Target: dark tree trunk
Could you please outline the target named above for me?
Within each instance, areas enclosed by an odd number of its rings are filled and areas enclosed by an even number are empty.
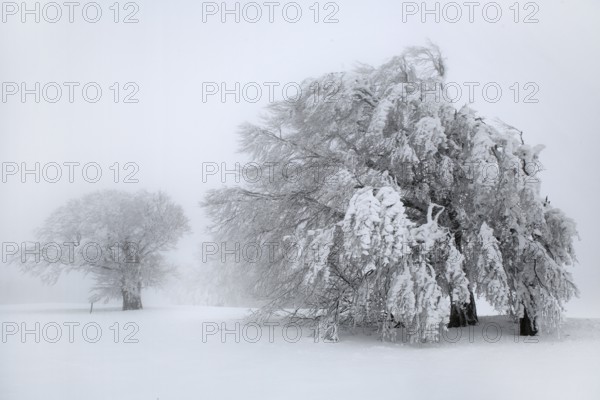
[[[520,318],[520,327],[519,332],[520,336],[535,336],[538,332],[537,324],[534,317],[534,319],[529,318],[526,307],[524,310],[524,314],[523,318]]]
[[[141,285],[138,285],[137,288],[132,291],[130,290],[122,290],[123,305],[122,309],[123,311],[130,310],[138,310],[142,309],[141,290]]]
[[[468,325],[476,325],[478,322],[478,318],[476,304],[474,294],[473,292],[470,288],[469,291],[470,295],[470,299],[469,303],[467,303],[466,307],[466,311],[467,321]]]
[[[450,320],[449,318],[448,328],[453,328],[466,326],[466,315],[463,311],[462,307],[458,304],[455,303],[451,304]]]
[[[470,289],[470,298],[468,303],[461,304],[453,303],[451,305],[450,320],[449,318],[448,328],[463,327],[470,325],[474,325],[478,323],[478,319],[475,300],[473,292]]]

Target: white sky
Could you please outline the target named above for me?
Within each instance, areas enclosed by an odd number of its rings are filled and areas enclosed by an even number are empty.
[[[504,15],[495,25],[482,19],[481,6],[474,11],[475,23],[468,23],[467,7],[458,23],[420,21],[420,14],[402,19],[402,1],[338,1],[337,24],[314,23],[309,1],[300,1],[303,17],[297,24],[286,23],[277,7],[274,23],[268,23],[266,13],[258,23],[220,22],[218,14],[203,24],[201,1],[139,2],[138,24],[112,23],[111,1],[100,3],[104,14],[97,24],[86,23],[76,8],[74,23],[68,23],[66,13],[57,24],[18,21],[20,15],[6,15],[6,22],[0,23],[1,82],[41,82],[97,82],[103,89],[103,98],[96,104],[85,103],[78,88],[73,105],[66,101],[66,90],[58,104],[34,103],[31,96],[22,104],[17,95],[0,104],[0,162],[34,163],[95,162],[101,164],[104,176],[98,184],[87,183],[76,174],[76,182],[37,183],[12,177],[0,186],[0,243],[35,239],[33,231],[51,211],[72,197],[102,188],[165,190],[187,210],[194,233],[182,241],[176,257],[182,265],[198,265],[197,245],[205,239],[206,218],[197,205],[207,189],[221,185],[215,178],[205,185],[201,179],[202,162],[231,162],[242,157],[236,153],[236,127],[242,122],[255,119],[268,100],[265,92],[259,103],[234,102],[231,95],[225,105],[216,97],[202,103],[202,82],[282,82],[298,82],[310,76],[351,69],[358,61],[378,66],[408,46],[425,44],[428,38],[440,46],[447,59],[448,82],[499,82],[504,95],[495,105],[484,100],[479,90],[473,107],[486,117],[498,117],[524,131],[527,143],[547,145],[541,156],[544,167],[542,193],[577,221],[582,241],[576,243],[580,262],[573,270],[582,295],[568,305],[569,315],[600,316],[600,300],[597,243],[599,181],[595,173],[598,158],[600,115],[596,98],[600,90],[597,75],[600,68],[600,1],[538,1],[537,23],[513,23],[512,1],[499,1]],[[87,285],[74,276],[48,289],[34,278],[21,276],[13,267],[0,265],[0,303],[39,301],[86,301]],[[109,87],[113,82],[136,82],[140,89],[137,104],[112,103]],[[112,183],[109,168],[114,162],[139,164],[138,184]],[[522,96],[528,93],[523,84],[533,81],[539,88],[537,104],[514,103],[509,86],[519,81]],[[525,9],[522,1],[520,19],[534,9]],[[468,101],[465,92],[458,106]],[[321,18],[331,10],[321,10]]]

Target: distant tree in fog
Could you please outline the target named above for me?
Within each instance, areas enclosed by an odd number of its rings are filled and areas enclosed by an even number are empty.
[[[142,308],[141,292],[143,288],[161,285],[174,269],[166,263],[163,252],[172,249],[180,238],[189,231],[188,221],[181,207],[173,203],[167,194],[142,191],[135,193],[112,190],[105,190],[92,193],[67,203],[53,212],[39,230],[38,245],[42,254],[21,254],[17,260],[23,271],[41,277],[45,283],[54,284],[62,274],[72,271],[81,271],[92,276],[95,282],[90,299],[94,301],[122,298],[123,310],[134,310]],[[37,244],[28,244],[31,248]]]

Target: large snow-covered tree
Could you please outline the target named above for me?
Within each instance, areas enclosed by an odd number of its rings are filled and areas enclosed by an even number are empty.
[[[241,150],[269,171],[241,185],[212,191],[203,202],[214,222],[214,233],[222,243],[261,243],[273,250],[272,257],[262,262],[229,262],[222,270],[229,286],[237,282],[257,296],[269,299],[265,312],[292,307],[306,311],[319,321],[325,336],[335,339],[339,324],[377,325],[385,336],[391,319],[408,330],[415,339],[435,341],[444,327],[477,323],[475,296],[482,296],[500,312],[507,312],[521,319],[521,334],[535,334],[539,323],[559,324],[563,303],[578,292],[566,267],[576,261],[572,240],[576,234],[574,222],[540,196],[538,156],[543,147],[525,144],[520,131],[502,122],[487,122],[466,106],[458,109],[442,95],[446,66],[436,46],[409,49],[378,68],[363,66],[351,72],[335,73],[302,82],[302,95],[298,100],[273,103],[260,125],[246,124],[241,127]],[[289,257],[290,248],[298,255]]]
[[[71,200],[51,214],[39,230],[37,242],[29,244],[29,251],[21,253],[14,261],[19,263],[23,271],[39,276],[47,283],[54,284],[62,274],[72,271],[81,271],[92,276],[95,282],[90,299],[94,301],[122,298],[124,310],[142,309],[141,292],[143,288],[161,285],[173,270],[162,253],[173,249],[178,240],[189,231],[188,221],[181,207],[173,202],[165,193],[141,191],[135,193],[113,190],[106,190],[91,193],[78,199]]]

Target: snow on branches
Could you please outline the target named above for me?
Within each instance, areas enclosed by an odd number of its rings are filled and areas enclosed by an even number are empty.
[[[378,68],[363,66],[351,72],[341,72],[303,81],[300,100],[272,105],[260,126],[248,124],[241,127],[242,150],[252,156],[257,164],[293,165],[304,171],[330,171],[316,180],[313,174],[302,174],[295,179],[259,179],[240,187],[212,191],[204,203],[215,223],[215,232],[221,240],[270,242],[293,237],[301,259],[290,261],[279,251],[267,263],[240,263],[235,273],[224,271],[229,276],[255,281],[253,295],[269,299],[269,312],[291,306],[304,309],[327,325],[325,331],[336,332],[339,324],[378,326],[383,331],[390,321],[414,330],[414,337],[434,342],[455,310],[475,310],[475,292],[500,310],[524,318],[525,312],[535,320],[558,321],[563,303],[578,293],[565,266],[576,261],[572,240],[576,233],[574,223],[542,198],[538,176],[540,147],[524,143],[522,132],[502,122],[488,123],[467,106],[458,109],[441,97],[431,95],[429,88],[444,85],[445,64],[436,46],[410,49]],[[314,88],[332,87],[327,96],[315,96]]]

